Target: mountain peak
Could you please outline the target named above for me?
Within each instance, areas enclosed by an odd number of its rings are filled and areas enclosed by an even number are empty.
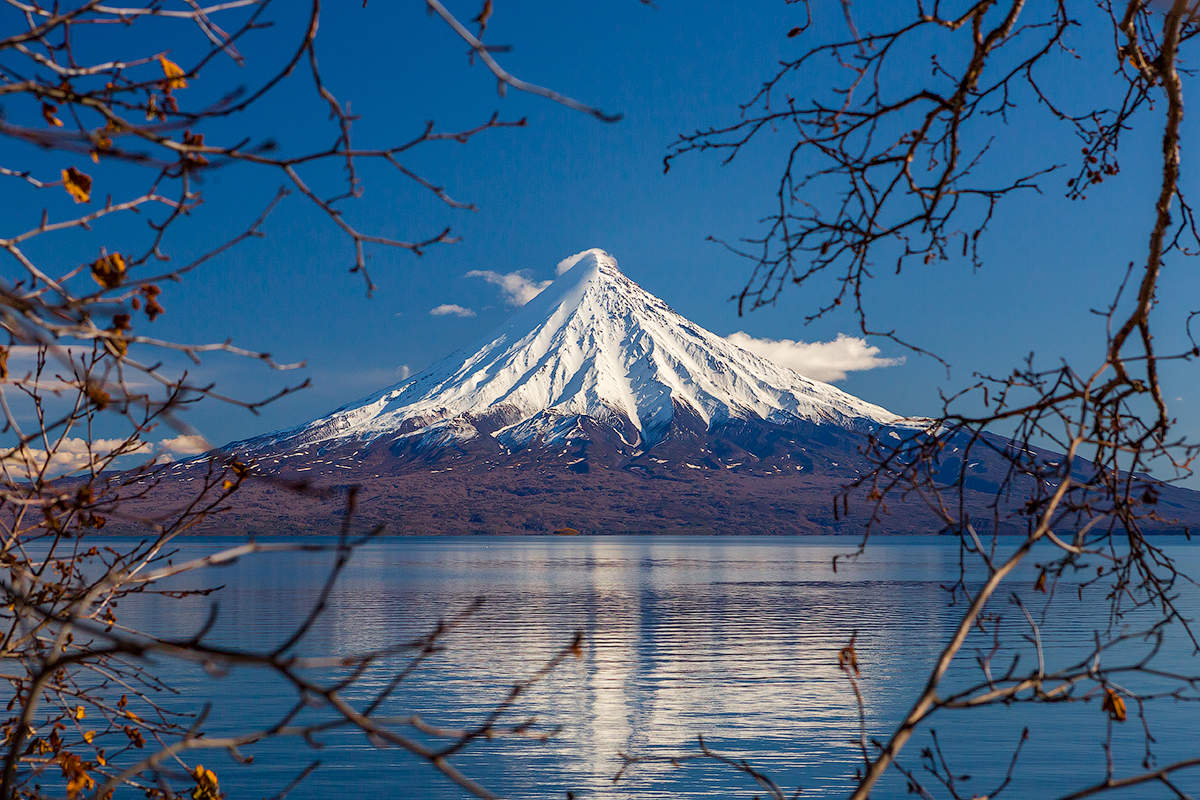
[[[590,277],[602,274],[607,277],[622,276],[616,259],[608,252],[599,248],[589,248],[561,260],[556,267],[556,274],[561,277],[571,271],[573,280],[579,276],[585,274]]]
[[[525,309],[540,309],[563,303],[572,306],[578,305],[586,295],[633,290],[641,291],[639,287],[621,272],[615,257],[600,248],[592,248],[572,255],[560,261],[556,267],[557,279],[515,315],[523,320],[531,316]]]
[[[712,428],[735,420],[777,422],[800,420],[857,430],[904,423],[896,414],[762,358],[687,320],[620,272],[615,257],[595,247],[559,261],[557,279],[476,346],[450,356],[413,377],[298,428],[262,437],[245,446],[303,444],[336,439],[370,441],[386,435],[398,439],[416,435],[440,441],[488,436],[509,448],[581,435],[581,419],[586,418],[634,437],[629,446],[649,447],[664,437],[679,413]]]

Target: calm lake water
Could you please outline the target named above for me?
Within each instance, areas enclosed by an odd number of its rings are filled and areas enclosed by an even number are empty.
[[[831,570],[831,557],[852,549],[853,540],[830,538],[407,538],[378,541],[359,549],[331,597],[330,607],[301,649],[306,654],[345,654],[386,646],[416,635],[483,595],[488,602],[473,618],[445,639],[446,650],[413,674],[378,713],[394,718],[416,713],[439,726],[467,725],[505,695],[514,677],[527,675],[582,629],[585,647],[519,701],[512,723],[532,713],[563,731],[548,743],[516,740],[480,742],[452,759],[463,771],[508,798],[541,798],[729,798],[762,794],[745,775],[708,762],[639,765],[614,784],[619,751],[651,756],[693,754],[700,733],[716,751],[748,760],[802,798],[844,797],[860,764],[857,707],[836,655],[856,630],[869,737],[885,738],[911,703],[960,612],[941,587],[958,577],[958,546],[939,539],[874,539],[863,557]],[[1020,705],[968,712],[940,712],[931,723],[956,773],[967,774],[962,795],[985,794],[1001,781],[1023,727],[1031,730],[1015,780],[1001,798],[1054,797],[1103,778],[1106,717],[1095,700],[1088,704]],[[361,797],[459,798],[463,791],[400,749],[377,749],[359,732],[323,733],[319,752],[293,739],[250,747],[255,763],[244,767],[217,753],[199,759],[217,770],[230,798],[270,797],[315,757],[323,763],[289,798],[326,798],[352,792]],[[223,586],[213,640],[256,648],[282,642],[315,601],[332,559],[331,554],[291,553],[255,556],[209,574]],[[262,724],[286,709],[295,697],[281,681],[263,672],[242,669],[214,679],[195,667],[168,663],[161,667],[181,695],[169,701],[175,708],[197,710],[209,699],[216,703],[207,731],[216,735]],[[1091,590],[1080,602],[1069,587],[1060,589],[1057,614],[1042,629],[1050,669],[1069,663],[1108,622],[1100,590]],[[1170,701],[1150,709],[1161,763],[1195,754],[1200,705]],[[163,601],[124,610],[126,620],[178,635],[198,629],[208,614],[207,601]],[[1117,774],[1139,771],[1144,738],[1131,706],[1130,721],[1115,727]],[[1027,626],[1005,595],[993,604],[1008,643],[995,662],[1008,664]],[[389,681],[406,660],[393,659],[372,670],[348,696],[360,703]],[[978,678],[975,655],[992,647],[991,631],[974,635],[957,663],[955,681]],[[927,727],[906,748],[900,764],[920,772],[919,750],[932,742]],[[1196,670],[1191,651],[1176,640],[1162,665]],[[179,545],[184,557],[212,551],[233,541],[194,538]],[[1012,584],[1038,609],[1045,598],[1030,591],[1037,569],[1031,565]],[[1195,574],[1200,574],[1200,549],[1181,542],[1170,549]],[[909,797],[903,779],[894,773],[873,797]],[[1144,786],[1117,797],[1174,797],[1167,790]],[[1200,774],[1183,775],[1180,787],[1200,791]]]

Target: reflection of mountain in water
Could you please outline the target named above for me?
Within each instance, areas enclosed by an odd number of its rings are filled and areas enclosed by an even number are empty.
[[[910,702],[958,613],[938,586],[956,576],[958,550],[938,543],[874,545],[861,560],[830,569],[831,555],[851,549],[849,542],[814,545],[803,540],[757,540],[580,538],[488,540],[393,540],[365,548],[353,561],[307,651],[347,653],[402,641],[482,594],[489,600],[477,617],[445,640],[449,649],[420,670],[380,712],[391,717],[417,712],[430,721],[454,726],[475,720],[521,676],[529,674],[582,628],[587,640],[583,660],[572,659],[521,700],[513,721],[532,715],[565,729],[547,745],[522,741],[485,743],[455,758],[457,764],[507,797],[562,799],[569,788],[580,798],[723,798],[753,793],[741,776],[713,765],[643,766],[614,788],[618,752],[676,754],[690,750],[698,733],[723,752],[746,757],[789,786],[804,785],[807,797],[841,796],[858,764],[856,707],[845,678],[837,667],[837,651],[857,629],[870,736],[883,738]],[[223,617],[215,636],[244,643],[280,641],[316,596],[330,557],[296,554],[280,560],[247,561],[221,572]],[[396,796],[388,787],[417,786],[421,797],[455,799],[458,792],[400,752],[378,752],[358,734],[329,734],[313,792],[353,781],[365,795]],[[935,724],[948,748],[971,760],[980,788],[1005,769],[1008,749],[1039,707],[946,717]],[[1054,743],[1026,756],[1053,773],[1056,759],[1091,758],[1094,741],[1077,735],[1081,719],[1103,735],[1094,705],[1061,709],[1037,719],[1036,733]],[[217,687],[219,695],[239,697],[240,707],[220,720],[263,716],[271,704],[284,709],[289,698],[281,686],[238,672]],[[1099,608],[1071,600],[1072,617],[1042,630],[1050,646],[1067,641],[1085,647],[1092,625],[1104,623]],[[299,770],[308,754],[293,744],[256,750],[257,770]],[[206,609],[170,603],[157,613],[162,624],[184,632],[200,626]],[[354,696],[361,699],[388,682],[399,661],[370,672]],[[225,771],[222,786],[261,788],[249,771]],[[973,647],[990,648],[990,632],[966,648],[961,669],[972,670]],[[898,783],[878,793],[879,798],[907,797]],[[1037,783],[1013,796],[1055,794]],[[1006,629],[1014,642],[1022,630],[1015,615]]]

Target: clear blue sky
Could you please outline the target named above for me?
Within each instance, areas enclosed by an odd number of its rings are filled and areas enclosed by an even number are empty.
[[[660,0],[653,9],[632,0],[586,3],[498,2],[487,40],[515,46],[500,59],[513,73],[624,116],[623,122],[605,124],[547,101],[511,92],[502,99],[489,72],[467,63],[465,46],[419,3],[333,3],[323,14],[318,51],[331,88],[362,117],[355,134],[363,147],[408,139],[429,119],[446,129],[470,127],[496,111],[509,118],[528,117],[525,129],[490,131],[468,144],[428,145],[407,163],[459,199],[477,204],[478,212],[447,210],[410,182],[380,167],[365,170],[365,196],[347,212],[361,228],[403,238],[421,238],[449,224],[462,242],[431,248],[423,258],[380,247],[369,250],[378,292],[368,300],[361,280],[348,273],[349,241],[299,197],[291,197],[266,224],[267,239],[248,242],[168,291],[156,334],[197,341],[226,338],[286,360],[306,360],[313,387],[253,415],[216,407],[196,408],[189,419],[215,443],[296,424],[389,383],[400,364],[417,370],[488,331],[509,312],[495,286],[463,276],[468,270],[529,270],[535,279],[551,278],[559,258],[594,245],[615,254],[627,274],[696,322],[723,335],[740,329],[760,337],[822,340],[858,331],[851,316],[835,316],[805,328],[801,320],[820,298],[800,290],[785,294],[777,305],[740,318],[728,298],[742,287],[749,265],[704,238],[755,235],[758,219],[770,210],[782,136],[749,151],[728,167],[707,156],[682,158],[664,176],[661,157],[678,132],[731,120],[779,58],[798,52],[802,41],[784,36],[804,12],[780,1]],[[1150,219],[1157,120],[1145,136],[1127,141],[1123,175],[1082,204],[1063,198],[1064,175],[1001,210],[985,243],[983,270],[953,260],[880,280],[869,302],[880,323],[941,354],[954,366],[950,375],[933,360],[910,355],[904,365],[850,375],[842,388],[901,413],[923,414],[939,408],[938,391],[957,389],[975,370],[1005,373],[1032,349],[1050,366],[1058,357],[1100,353],[1102,326],[1087,308],[1106,305],[1126,262],[1140,258]],[[172,250],[182,258],[201,249],[215,229],[232,231],[253,217],[282,183],[277,175],[229,171],[207,177],[205,209],[177,235]],[[266,96],[257,121],[279,139],[284,152],[330,141],[328,122],[302,74]],[[998,128],[994,157],[1001,166],[1076,158],[1080,148],[1071,133],[1040,116]],[[273,11],[279,26],[244,42],[249,71],[270,68],[285,59],[306,6],[296,1]],[[1184,312],[1200,293],[1195,266],[1176,258],[1165,277],[1163,345],[1178,341]],[[1082,61],[1062,66],[1073,98],[1098,95],[1104,82],[1078,79],[1112,72],[1111,39],[1076,37]],[[244,398],[268,393],[280,385],[281,376],[253,365],[215,357],[201,371]],[[1200,427],[1194,376],[1172,367],[1172,405],[1193,435]],[[178,30],[179,39],[152,43],[182,63],[202,45],[194,31]],[[476,317],[430,316],[429,309],[446,302],[471,307]],[[11,218],[41,214],[0,196],[0,206]],[[859,15],[896,13],[891,3],[855,3]],[[475,15],[478,3],[450,2],[464,20]],[[928,61],[912,60],[912,77],[927,75]],[[879,341],[886,357],[906,355],[897,346]],[[201,80],[185,91],[198,97],[206,90]],[[1185,186],[1196,184],[1185,163]]]

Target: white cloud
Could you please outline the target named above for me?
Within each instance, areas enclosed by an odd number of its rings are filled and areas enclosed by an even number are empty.
[[[469,278],[480,278],[500,288],[507,303],[512,306],[523,306],[535,297],[553,281],[535,281],[530,279],[525,271],[516,271],[502,274],[491,270],[471,270],[464,275]]]
[[[567,257],[560,261],[556,267],[556,274],[561,275],[573,268],[577,264],[587,256],[592,255],[599,257],[611,257],[607,252],[599,248],[591,248]]]
[[[182,434],[175,437],[164,439],[156,443],[155,447],[158,452],[171,455],[193,455],[206,452],[212,448],[203,436]]]
[[[129,468],[135,464],[124,460],[131,456],[140,455],[153,457],[161,461],[170,461],[177,457],[193,455],[208,451],[212,448],[202,436],[183,434],[154,443],[134,442],[118,438],[98,438],[90,441],[81,437],[66,437],[60,441],[51,439],[52,451],[48,458],[46,449],[34,447],[1,450],[3,466],[10,475],[19,479],[35,477],[50,460],[46,473],[50,477],[71,473],[87,471],[90,466],[100,467]],[[110,455],[118,450],[117,462],[108,461]]]
[[[404,380],[411,376],[412,371],[408,364],[403,364],[395,368],[394,373],[396,378],[400,380]]]
[[[894,366],[904,363],[904,358],[881,358],[879,348],[868,344],[865,339],[839,333],[833,342],[804,342],[785,339],[779,340],[756,338],[740,331],[725,337],[733,344],[815,380],[833,382],[845,379],[847,372]]]
[[[461,317],[473,317],[477,314],[471,309],[455,304],[443,304],[431,308],[429,314],[435,316],[445,316],[449,315]]]
[[[15,450],[4,450],[3,466],[8,472],[20,478],[31,477],[39,473],[48,460],[47,474],[51,476],[87,469],[92,463],[99,467],[114,450],[120,449],[123,456],[149,452],[149,445],[143,442],[132,444],[123,439],[94,439],[89,443],[87,439],[76,437],[66,437],[60,441],[51,439],[52,451],[47,457],[47,451],[39,448],[25,447]]]

